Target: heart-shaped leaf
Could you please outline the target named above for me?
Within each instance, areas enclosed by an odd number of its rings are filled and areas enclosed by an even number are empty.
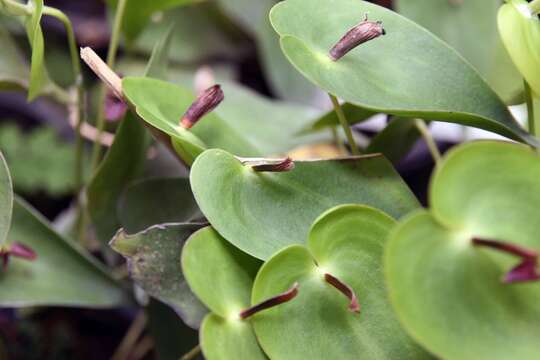
[[[538,14],[534,14],[525,0],[510,0],[501,7],[498,15],[499,31],[504,44],[516,66],[533,90],[537,97],[540,97],[540,21]]]
[[[0,151],[0,248],[5,242],[10,228],[13,206],[13,192],[12,183],[9,171],[9,169],[2,153]]]
[[[250,165],[245,165],[231,154],[221,150],[208,150],[199,157],[194,164],[190,176],[191,186],[196,199],[202,211],[214,228],[224,237],[245,252],[260,259],[267,259],[276,252],[291,244],[303,244],[311,224],[322,212],[334,206],[347,203],[367,204],[382,209],[394,217],[398,218],[417,208],[418,202],[388,161],[379,155],[334,160],[314,161],[297,161],[292,171],[276,173],[263,173],[254,171]]]
[[[453,50],[426,30],[393,12],[365,1],[351,0],[286,0],[273,7],[270,15],[273,26],[281,36],[282,49],[291,62],[309,79],[326,91],[356,105],[375,111],[410,117],[420,117],[469,125],[491,131],[536,145],[540,143],[524,131],[515,121],[502,101],[469,64]],[[337,61],[332,61],[328,52],[350,28],[362,21],[366,12],[372,21],[382,21],[387,34],[363,44]]]
[[[185,178],[157,178],[134,182],[129,185],[123,193],[119,200],[118,207],[118,217],[121,224],[127,233],[132,234],[143,230],[157,224],[190,222],[203,217],[193,197],[189,183],[189,179]]]
[[[183,247],[186,240],[192,233],[201,228],[201,225],[193,224],[167,224],[163,225],[157,225],[135,235],[128,235],[121,229],[109,245],[116,251],[126,257],[130,276],[134,281],[150,295],[172,307],[188,326],[198,328],[207,310],[193,294],[189,288],[183,275],[180,261]]]
[[[478,239],[491,240],[509,250],[509,244],[540,251],[538,204],[540,200],[540,157],[533,151],[521,145],[499,142],[479,142],[464,145],[450,153],[438,169],[432,181],[430,193],[431,212],[421,211],[402,221],[391,235],[386,253],[385,265],[391,300],[400,319],[412,336],[433,353],[445,359],[531,359],[540,357],[540,347],[534,334],[540,333],[540,325],[536,320],[540,315],[540,283],[502,284],[501,277],[518,273],[519,259],[487,247],[482,248]]]
[[[182,267],[186,278],[192,290],[199,298],[212,312],[203,321],[200,332],[200,341],[202,350],[207,360],[228,359],[267,359],[258,344],[250,322],[240,318],[241,311],[250,307],[250,299],[253,280],[260,265],[259,261],[241,252],[222,238],[212,228],[208,227],[200,230],[191,237],[186,244],[182,256]]]
[[[288,288],[296,281],[299,285],[299,294],[295,299],[253,316],[252,322],[261,345],[271,359],[417,359],[428,358],[427,354],[413,343],[401,328],[387,299],[382,268],[382,259],[385,240],[395,221],[384,213],[369,207],[354,205],[345,205],[329,210],[316,220],[310,232],[307,247],[294,245],[283,250],[275,255],[263,265],[256,278],[253,289],[252,302],[256,303]],[[349,299],[339,292],[345,292]],[[359,310],[354,303],[356,299]]]
[[[522,79],[505,50],[498,34],[496,16],[501,4],[501,0],[472,0],[464,1],[442,0],[398,0],[397,5],[397,12],[425,27],[453,47],[471,63],[487,81],[490,86],[504,99],[510,101],[516,98],[523,89]]]
[[[300,136],[296,134],[318,117],[317,112],[310,108],[266,100],[252,92],[231,84],[223,84],[225,99],[214,112],[207,115],[199,121],[189,131],[180,126],[180,120],[185,112],[195,99],[191,91],[176,85],[151,79],[128,77],[123,79],[123,91],[128,100],[134,105],[139,116],[151,125],[170,136],[175,148],[184,161],[189,164],[206,148],[217,148],[224,149],[240,156],[261,156],[285,152],[299,145],[323,139],[321,136]]]
[[[64,239],[51,229],[50,225],[28,205],[17,198],[14,204],[14,208],[11,228],[8,237],[8,241],[21,243],[30,248],[37,254],[37,259],[30,261],[13,257],[4,273],[0,273],[0,306],[7,307],[42,306],[59,306],[101,308],[107,308],[125,305],[129,303],[128,298],[119,284],[110,277],[105,269],[96,261],[71,242]]]

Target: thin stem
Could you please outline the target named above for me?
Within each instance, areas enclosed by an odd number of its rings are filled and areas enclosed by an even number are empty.
[[[338,132],[338,130],[336,127],[332,126],[331,129],[332,135],[334,142],[338,148],[340,152],[344,153],[345,155],[347,152],[347,150],[343,141]]]
[[[331,100],[335,111],[339,121],[346,135],[348,141],[351,148],[352,155],[361,155],[357,145],[354,139],[351,129],[339,102],[335,96],[329,94]]]
[[[128,0],[119,0],[118,3],[114,20],[111,38],[107,58],[107,64],[110,68],[114,68],[120,37],[122,23],[126,7]],[[96,126],[98,133],[98,139],[100,139],[105,127],[105,119],[104,110],[106,94],[106,89],[104,85],[101,85],[100,90]],[[100,155],[102,147],[100,141],[96,141],[93,146],[91,160],[91,165],[92,171],[95,171],[99,163]]]
[[[435,164],[439,164],[442,157],[440,152],[435,141],[432,136],[424,120],[420,119],[415,119],[415,125],[425,141],[427,145],[431,155],[435,163]]]
[[[532,90],[528,83],[524,80],[524,85],[526,101],[527,106],[528,118],[528,125],[530,134],[534,136],[538,135],[537,133],[540,129],[540,124],[537,124],[537,121],[540,121],[540,119],[536,119],[534,108],[534,99],[532,94]]]
[[[76,124],[75,128],[76,140],[75,158],[74,181],[77,194],[82,190],[84,181],[83,166],[83,151],[84,143],[81,130],[83,123],[85,119],[84,92],[83,78],[81,72],[81,66],[76,39],[72,24],[68,17],[60,10],[46,6],[43,11],[44,15],[52,16],[60,21],[64,26],[67,34],[72,64],[73,75],[75,79],[76,95],[75,104],[76,110],[74,111]],[[84,210],[80,200],[80,196],[76,196],[78,219],[78,228],[79,240],[83,241],[85,233]]]
[[[528,5],[530,9],[533,14],[538,15],[540,12],[540,0],[532,0]]]
[[[195,357],[201,353],[201,349],[200,345],[198,345],[181,357],[180,360],[191,360],[195,359]]]
[[[111,360],[124,360],[128,359],[130,351],[137,342],[137,341],[143,332],[146,326],[147,320],[145,313],[141,310],[136,316],[127,332],[114,354],[111,358]]]

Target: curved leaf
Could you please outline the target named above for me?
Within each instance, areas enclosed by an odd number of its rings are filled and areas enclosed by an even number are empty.
[[[42,91],[48,82],[48,76],[46,72],[44,61],[44,41],[43,34],[40,23],[42,16],[44,4],[43,0],[32,0],[34,5],[32,14],[26,21],[26,29],[32,50],[30,79],[29,83],[28,98],[29,101],[34,100]]]
[[[526,133],[515,121],[503,102],[470,65],[454,51],[426,30],[393,12],[365,1],[347,0],[287,0],[276,5],[271,12],[271,20],[274,27],[281,36],[282,49],[291,62],[309,79],[323,89],[353,104],[375,111],[410,117],[418,117],[464,124],[495,132],[537,146],[540,142]],[[372,20],[382,21],[387,34],[358,47],[337,62],[332,61],[328,55],[329,50],[347,30],[361,21],[367,12]]]
[[[0,306],[7,307],[48,306],[59,306],[101,308],[107,308],[125,305],[129,303],[127,295],[117,282],[110,277],[100,264],[69,241],[65,240],[52,230],[48,223],[28,205],[16,198],[14,208],[11,229],[8,236],[8,241],[16,241],[32,248],[37,254],[37,260],[29,261],[12,258],[6,272],[0,274]]]
[[[128,235],[121,229],[110,243],[111,247],[126,258],[130,275],[133,280],[150,295],[172,307],[188,326],[198,328],[203,318],[208,311],[194,295],[189,288],[182,272],[180,261],[184,243],[190,235],[202,226],[195,224],[167,224],[163,225],[157,225],[135,235]]]
[[[13,208],[13,192],[12,183],[8,167],[2,152],[0,152],[0,247],[5,243],[10,228]]]
[[[517,284],[504,284],[500,278],[518,264],[520,259],[502,252],[474,246],[474,239],[500,241],[539,251],[540,242],[537,236],[540,230],[538,203],[540,199],[540,157],[526,146],[500,142],[481,142],[465,145],[451,152],[443,161],[432,180],[430,194],[431,212],[421,211],[405,219],[391,234],[386,254],[385,266],[391,299],[398,316],[410,334],[429,350],[438,356],[449,360],[480,359],[536,358],[540,356],[540,347],[534,335],[540,331],[540,324],[535,320],[540,314],[540,284],[536,282]]]
[[[4,26],[0,26],[0,44],[2,51],[0,54],[0,90],[23,89],[27,89],[29,82],[29,67],[16,45],[14,40]]]
[[[366,204],[379,207],[394,217],[400,217],[417,208],[418,204],[413,195],[387,160],[378,155],[353,158],[332,160],[296,162],[293,171],[278,173],[257,173],[249,165],[244,165],[232,155],[222,150],[208,150],[195,161],[190,176],[191,186],[196,199],[202,211],[214,228],[224,237],[245,252],[260,259],[266,259],[290,244],[304,244],[310,224],[324,211],[334,206],[346,203]]]

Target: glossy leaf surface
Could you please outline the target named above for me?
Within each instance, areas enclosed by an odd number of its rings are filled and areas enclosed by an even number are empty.
[[[522,79],[509,57],[501,41],[497,27],[497,13],[501,4],[501,0],[472,0],[464,1],[442,0],[397,0],[397,11],[406,17],[423,26],[446,42],[455,49],[471,63],[487,81],[490,86],[505,100],[513,100],[523,89]]]
[[[109,308],[128,304],[128,297],[118,283],[114,281],[96,261],[77,247],[54,232],[48,223],[28,205],[17,199],[14,203],[14,208],[11,229],[8,236],[8,241],[16,241],[32,248],[37,253],[37,260],[31,261],[11,258],[7,270],[0,274],[0,305],[4,307],[57,306],[100,308]]]
[[[118,207],[118,217],[122,226],[128,233],[132,234],[143,230],[157,224],[170,223],[182,223],[189,222],[203,217],[198,207],[192,194],[188,179],[184,178],[156,178],[146,180],[138,181],[131,184],[126,188],[119,200]]]
[[[479,142],[461,146],[449,154],[445,159],[432,180],[430,194],[431,212],[421,211],[407,218],[392,232],[387,250],[385,264],[391,299],[398,316],[410,334],[429,350],[438,356],[447,359],[480,359],[537,358],[540,353],[540,347],[534,336],[540,329],[537,319],[540,314],[540,284],[536,282],[516,284],[502,284],[502,277],[519,263],[519,258],[497,251],[473,246],[473,238],[501,241],[538,251],[540,247],[537,203],[540,199],[540,157],[527,147],[504,142]]]
[[[202,211],[214,228],[224,237],[242,250],[260,259],[267,259],[276,252],[291,244],[303,244],[307,236],[309,226],[321,213],[332,207],[346,203],[366,204],[379,207],[394,217],[398,218],[417,208],[418,204],[413,195],[387,160],[380,156],[372,156],[335,160],[311,161],[297,161],[292,171],[280,173],[256,173],[249,165],[244,165],[232,155],[222,150],[208,150],[197,159],[191,171],[190,179],[193,192]]]
[[[8,166],[2,153],[0,151],[0,246],[5,242],[10,228],[13,206],[13,190],[12,183]]]
[[[387,299],[382,268],[382,259],[385,240],[395,221],[380,211],[365,206],[345,205],[330,210],[316,220],[310,232],[307,247],[296,245],[287,248],[270,258],[258,273],[253,289],[252,304],[257,303],[290,287],[295,282],[299,282],[299,292],[297,297],[288,302],[254,315],[252,322],[262,347],[271,359],[420,359],[429,358],[402,330]],[[327,272],[354,290],[360,304],[360,313],[352,312],[348,308],[349,300],[324,279]]]
[[[205,318],[201,327],[200,338],[202,350],[207,360],[224,359],[266,359],[258,344],[250,322],[246,320],[241,320],[239,315],[242,310],[250,307],[250,299],[253,280],[260,265],[260,262],[237,249],[220,236],[212,228],[207,227],[194,234],[188,241],[185,246],[182,257],[182,267],[187,280],[192,290],[212,312]]]
[[[157,225],[135,235],[129,235],[121,230],[114,238],[110,244],[113,249],[126,257],[130,276],[134,281],[150,295],[172,307],[175,311],[184,321],[188,325],[194,328],[198,328],[207,310],[193,294],[189,288],[183,275],[180,261],[184,243],[191,234],[200,228],[200,225],[192,224],[167,224],[163,225]]]
[[[414,116],[469,125],[538,145],[538,141],[529,136],[514,120],[503,102],[471,66],[453,50],[429,32],[392,11],[364,1],[348,0],[288,0],[275,5],[270,15],[273,26],[280,35],[282,48],[287,57],[301,73],[324,90],[337,96],[348,102],[371,110],[410,117]],[[328,56],[329,50],[347,30],[361,21],[367,12],[372,21],[382,21],[387,34],[363,44],[335,63]]]

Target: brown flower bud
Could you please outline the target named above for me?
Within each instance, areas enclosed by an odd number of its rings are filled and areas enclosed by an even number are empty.
[[[184,128],[189,129],[195,125],[200,119],[215,109],[224,99],[224,94],[220,86],[221,85],[214,85],[201,93],[195,101],[189,108],[181,119],[180,123]]]
[[[351,29],[346,33],[330,51],[330,57],[333,61],[337,61],[353,49],[361,44],[369,41],[386,34],[381,21],[368,21],[367,13],[364,21]]]
[[[299,283],[294,283],[291,288],[284,292],[267,300],[253,306],[253,307],[243,310],[240,314],[240,318],[244,320],[254,315],[259,312],[279,305],[290,301],[298,295]]]
[[[332,275],[327,273],[325,275],[325,281],[334,287],[344,295],[350,300],[349,309],[351,312],[358,313],[360,312],[360,305],[358,301],[357,297],[354,291],[351,287]]]
[[[270,161],[252,166],[252,169],[257,172],[285,172],[293,170],[295,166],[294,162],[291,158],[287,158],[282,160]]]

